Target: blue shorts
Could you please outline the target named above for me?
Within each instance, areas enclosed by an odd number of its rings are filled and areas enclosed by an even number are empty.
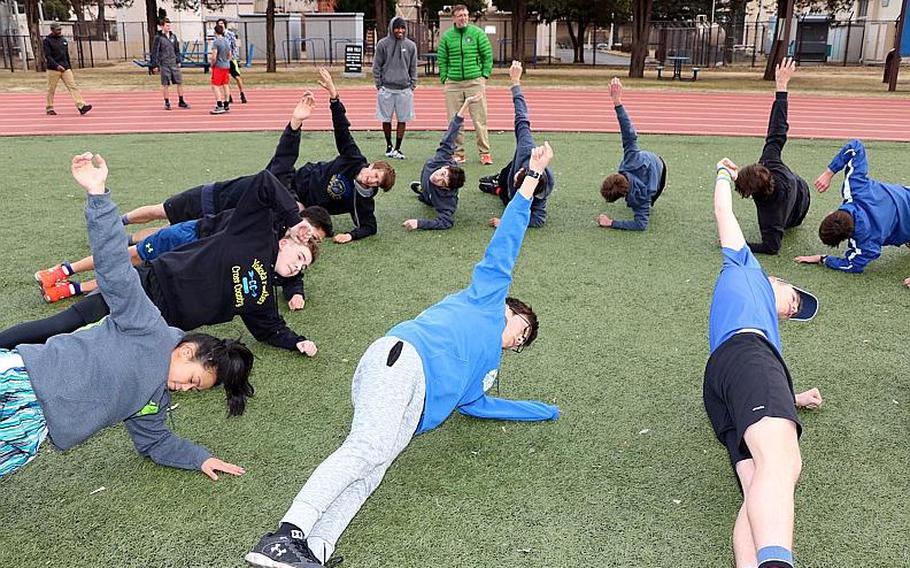
[[[198,220],[190,220],[163,228],[157,232],[142,240],[136,245],[138,256],[144,261],[152,260],[164,253],[171,251],[184,244],[198,240],[196,228]]]

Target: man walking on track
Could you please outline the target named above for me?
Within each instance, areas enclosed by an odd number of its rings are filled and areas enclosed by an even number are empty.
[[[76,84],[68,52],[68,43],[62,34],[62,28],[60,22],[53,22],[50,27],[51,32],[43,41],[43,48],[45,56],[47,80],[48,78],[46,109],[46,115],[57,115],[54,109],[54,96],[58,84],[61,79],[73,98],[80,115],[84,115],[92,109],[92,105],[85,103]]]

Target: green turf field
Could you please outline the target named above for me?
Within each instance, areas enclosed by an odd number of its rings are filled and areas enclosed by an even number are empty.
[[[549,134],[556,156],[552,166],[558,179],[545,229],[530,229],[515,274],[513,294],[532,303],[542,320],[538,344],[522,353],[503,356],[501,397],[555,400],[563,413],[557,423],[525,424],[480,421],[456,415],[441,427],[414,440],[338,543],[346,567],[731,567],[730,534],[740,498],[724,448],[715,441],[702,405],[702,374],[708,355],[706,313],[720,261],[711,205],[715,162],[724,155],[745,166],[760,155],[761,139],[646,136],[640,142],[665,157],[671,176],[645,234],[598,229],[592,220],[599,212],[630,219],[623,202],[605,206],[598,192],[600,179],[617,165],[621,149],[618,135]],[[265,531],[272,530],[313,468],[341,443],[349,427],[351,374],[364,348],[394,325],[465,285],[491,233],[485,222],[502,211],[497,199],[476,191],[476,179],[493,171],[471,163],[453,230],[408,233],[399,225],[406,218],[431,214],[406,187],[438,142],[439,133],[415,133],[408,136],[395,190],[376,199],[380,236],[347,245],[326,244],[321,260],[307,273],[308,302],[305,311],[285,314],[291,326],[317,341],[320,355],[312,360],[254,342],[239,321],[216,328],[217,334],[246,336],[258,357],[253,376],[257,394],[240,419],[226,419],[221,391],[176,395],[176,432],[208,447],[216,456],[247,467],[247,475],[213,482],[201,474],[161,467],[137,456],[123,427],[110,428],[65,455],[45,445],[34,462],[0,484],[0,566],[230,567],[243,565],[242,557]],[[799,390],[818,385],[827,403],[820,412],[802,412],[804,468],[797,494],[796,555],[800,567],[910,567],[907,545],[910,533],[910,399],[906,331],[910,292],[900,282],[910,274],[910,251],[891,248],[860,277],[792,263],[792,256],[827,251],[817,238],[817,223],[840,202],[835,188],[814,200],[805,224],[787,235],[781,256],[761,259],[766,269],[818,294],[822,310],[812,324],[782,323],[784,353]],[[269,161],[278,133],[242,134],[5,138],[0,149],[4,222],[0,226],[0,326],[43,316],[59,308],[42,304],[31,275],[35,270],[87,254],[82,191],[69,177],[69,158],[86,149],[107,157],[115,200],[125,209],[159,201],[186,187],[256,171]],[[794,140],[784,152],[789,165],[811,182],[838,150],[840,142]],[[867,144],[873,177],[910,184],[909,144]],[[335,152],[328,134],[308,134],[302,146],[302,159],[329,159]],[[748,239],[758,235],[754,204],[735,198],[735,208]],[[511,132],[492,136],[497,171],[514,149]],[[368,157],[381,157],[381,134],[356,134]],[[350,228],[349,218],[335,217],[336,229]]]

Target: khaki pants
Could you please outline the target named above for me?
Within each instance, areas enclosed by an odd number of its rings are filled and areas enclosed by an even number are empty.
[[[481,78],[467,81],[447,81],[444,86],[447,114],[449,122],[468,97],[480,92],[484,92],[486,80]],[[487,101],[485,96],[481,102],[470,105],[469,110],[475,130],[477,145],[480,154],[490,154],[489,138],[487,128]],[[462,128],[457,137],[455,155],[464,157],[464,133]]]
[[[54,96],[58,83],[61,79],[73,98],[78,109],[81,109],[85,104],[76,84],[72,70],[68,69],[63,72],[55,70],[47,70],[48,88],[47,93],[46,110],[50,110],[54,108]]]

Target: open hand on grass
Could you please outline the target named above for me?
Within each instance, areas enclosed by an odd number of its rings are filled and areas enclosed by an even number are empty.
[[[496,217],[492,217],[488,222],[489,226],[494,228],[499,227],[501,221],[500,218]]]
[[[409,219],[404,221],[402,225],[409,231],[417,230],[418,226],[418,220],[416,219]]]
[[[218,471],[230,474],[235,476],[239,476],[245,473],[245,469],[239,466],[225,462],[215,457],[211,457],[204,461],[200,470],[214,481],[218,481]]]
[[[613,221],[607,214],[602,214],[595,218],[595,219],[599,226],[604,228],[608,228],[612,227]]]
[[[798,256],[793,259],[798,263],[803,264],[820,264],[823,260],[822,255],[809,255],[805,256]]]
[[[354,238],[348,233],[341,233],[337,234],[333,237],[333,241],[337,244],[345,244],[351,242]]]

